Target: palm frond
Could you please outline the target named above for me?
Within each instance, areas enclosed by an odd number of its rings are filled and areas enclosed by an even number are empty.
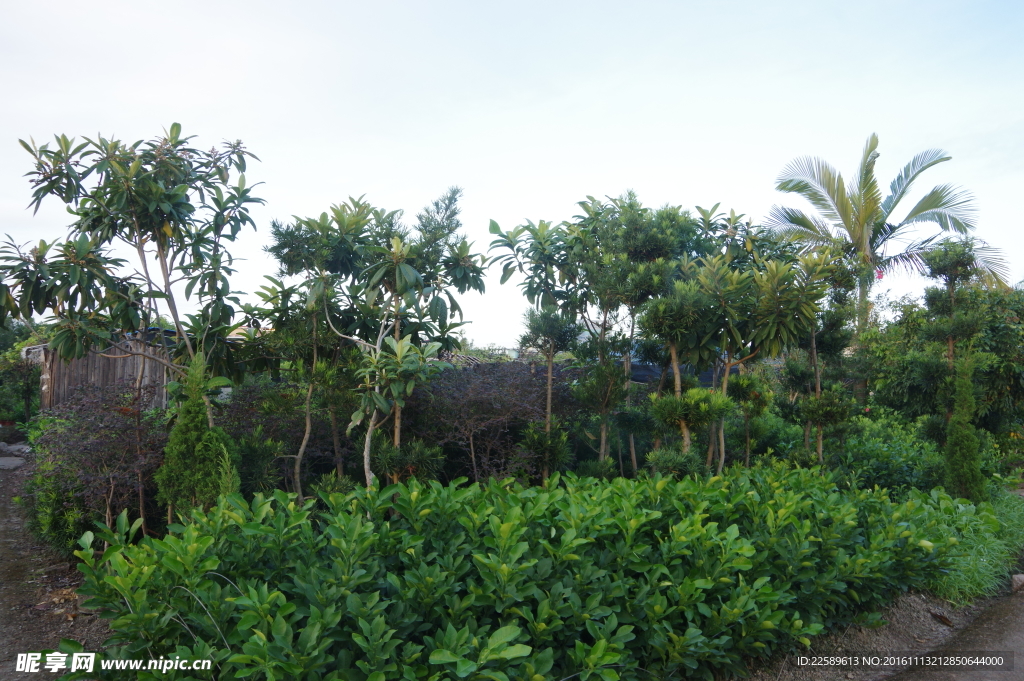
[[[852,224],[852,212],[842,175],[824,160],[812,157],[801,157],[791,162],[783,171],[777,179],[776,189],[780,191],[799,194],[809,201],[822,215],[827,220],[848,227]]]
[[[875,163],[879,155],[877,151],[878,137],[873,133],[866,143],[858,173],[858,179],[856,187],[852,187],[849,194],[855,220],[857,226],[856,235],[852,235],[862,250],[867,249],[873,239],[875,226],[881,202],[881,193],[879,189],[875,173]]]
[[[903,223],[933,222],[937,224],[945,231],[953,231],[963,234],[973,230],[975,226],[975,208],[972,195],[966,191],[945,183],[945,185],[936,186],[924,196],[904,218]]]
[[[1008,264],[1001,251],[982,242],[976,241],[973,248],[977,266],[981,270],[983,282],[992,287],[1005,289],[1010,288],[1009,281],[1010,273]]]
[[[923,255],[934,248],[940,240],[939,235],[934,235],[925,239],[910,243],[898,253],[888,256],[880,257],[875,266],[886,274],[896,271],[901,271],[925,274],[927,270],[923,259]]]
[[[912,223],[898,223],[884,222],[886,223],[876,224],[873,230],[870,245],[873,252],[883,252],[887,245],[900,240],[904,237],[906,232],[912,231],[916,228],[916,224]]]
[[[764,226],[776,233],[780,230],[795,228],[807,233],[807,237],[835,239],[836,237],[830,225],[825,221],[815,216],[809,215],[798,209],[775,205],[770,210]]]
[[[892,212],[907,193],[918,176],[925,170],[937,164],[952,159],[942,149],[930,149],[918,154],[910,161],[890,184],[890,194],[882,203],[882,219],[888,220]]]

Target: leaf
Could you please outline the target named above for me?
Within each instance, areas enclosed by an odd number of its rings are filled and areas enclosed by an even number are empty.
[[[509,643],[519,636],[521,632],[520,628],[514,625],[508,625],[497,630],[489,637],[487,646],[490,648],[495,648],[499,645],[505,643]]]
[[[445,649],[439,649],[432,652],[429,657],[430,664],[438,664],[455,663],[462,659],[461,657],[456,655],[450,651]]]
[[[516,644],[507,648],[500,653],[499,652],[499,657],[510,660],[515,658],[529,655],[532,651],[532,647],[522,644]]]

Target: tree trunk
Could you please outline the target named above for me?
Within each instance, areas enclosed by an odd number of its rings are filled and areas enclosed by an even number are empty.
[[[709,446],[708,447],[706,459],[706,467],[710,470],[712,463],[717,452],[716,424],[711,424],[708,429]]]
[[[371,468],[371,446],[372,434],[376,425],[376,420],[377,412],[375,408],[371,413],[371,417],[364,440],[363,459],[363,464],[367,490],[373,487],[374,477]]]
[[[605,460],[608,456],[607,443],[608,425],[606,416],[603,416],[600,428],[599,460],[600,461]]]
[[[817,426],[817,453],[819,464],[823,464],[823,433],[822,424],[818,423]]]
[[[816,319],[815,321],[815,325],[812,329],[811,336],[811,359],[815,377],[815,397],[821,397],[821,373],[816,348]]]
[[[805,451],[810,452],[810,441],[811,421],[806,421],[804,429],[804,441]]]
[[[301,481],[301,466],[305,451],[309,442],[311,431],[311,397],[313,392],[314,386],[311,378],[307,391],[305,402],[305,426],[304,435],[297,454],[295,458],[294,471],[293,475],[295,488],[299,504],[303,502],[303,495]]]
[[[679,424],[682,437],[682,453],[685,455],[689,453],[692,443],[690,430],[687,423],[684,421],[680,421]]]
[[[340,434],[337,422],[336,406],[332,404],[329,408],[332,439],[335,457],[336,471],[337,476],[340,480],[344,475],[344,466],[341,448]]]
[[[548,352],[546,357],[547,363],[546,409],[545,416],[545,433],[550,435],[551,429],[552,407],[553,373],[554,343],[553,340],[549,342]]]
[[[724,469],[724,465],[726,456],[724,431],[725,423],[725,418],[723,417],[720,422],[718,431],[719,447],[719,462],[717,468],[717,474],[721,475]]]
[[[396,450],[400,448],[401,444],[401,428],[402,408],[396,401],[393,406],[394,412],[394,420],[393,443]]]
[[[669,346],[672,370],[673,370],[674,386],[675,397],[681,397],[681,377],[678,359],[677,349],[675,343],[670,343]]]
[[[748,415],[744,414],[745,432],[745,467],[749,468],[750,464],[751,443],[750,432],[750,419]]]
[[[634,478],[638,470],[635,443],[634,438],[634,434],[630,432],[629,437],[629,445],[631,464]]]
[[[474,437],[472,432],[469,433],[469,444],[473,474],[474,478],[474,482],[479,482],[479,476],[474,445]],[[548,465],[545,459],[543,466],[543,470],[542,474],[544,479],[546,479],[548,475]]]

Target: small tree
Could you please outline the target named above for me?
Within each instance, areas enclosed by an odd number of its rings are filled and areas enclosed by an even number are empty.
[[[736,377],[728,386],[728,396],[734,400],[742,411],[744,422],[745,446],[745,466],[749,467],[751,446],[750,425],[752,419],[757,417],[764,413],[771,401],[771,394],[766,384],[756,376],[749,374],[745,374]]]
[[[552,395],[554,358],[560,352],[564,352],[570,349],[580,332],[579,326],[567,316],[552,307],[546,307],[541,310],[530,309],[526,312],[524,321],[527,330],[519,339],[520,348],[537,348],[545,358],[547,370],[547,382],[545,420],[545,432],[551,433]],[[547,477],[546,470],[543,477]]]
[[[180,405],[175,423],[168,438],[163,465],[158,469],[154,477],[158,487],[158,501],[168,505],[168,522],[172,521],[175,507],[181,509],[198,506],[205,507],[213,504],[222,492],[222,462],[230,444],[228,437],[220,428],[209,428],[205,400],[211,385],[205,379],[205,358],[199,352],[190,364],[182,387],[185,399]]]
[[[955,495],[977,502],[985,500],[987,496],[984,477],[981,471],[979,453],[980,445],[975,426],[971,423],[976,407],[974,392],[972,363],[969,357],[960,361],[955,381],[954,406],[952,415],[947,426],[945,453],[947,468],[947,487]]]
[[[725,417],[734,407],[732,400],[716,391],[700,388],[692,388],[679,396],[663,396],[657,399],[652,395],[652,412],[655,418],[666,425],[678,427],[682,438],[682,452],[684,456],[689,453],[692,442],[691,434],[693,430],[705,427]]]

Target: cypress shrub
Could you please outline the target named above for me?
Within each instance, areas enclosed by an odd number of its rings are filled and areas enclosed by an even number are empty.
[[[952,415],[948,424],[945,451],[947,470],[947,487],[953,496],[966,498],[976,502],[984,500],[987,496],[985,480],[981,471],[980,444],[976,429],[971,423],[976,407],[969,363],[965,362],[957,373],[954,389],[954,406]]]

